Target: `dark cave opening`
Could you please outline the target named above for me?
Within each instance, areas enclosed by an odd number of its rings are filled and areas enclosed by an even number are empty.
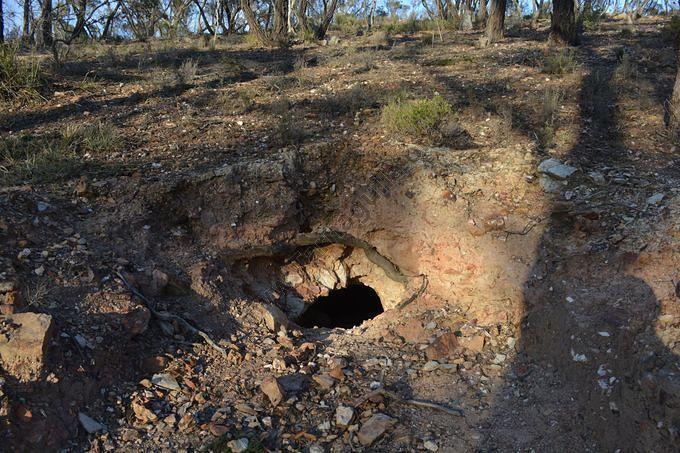
[[[373,318],[384,311],[379,296],[373,288],[359,283],[352,283],[345,288],[330,291],[328,296],[318,297],[314,303],[297,319],[297,323],[303,327],[351,328],[360,324],[365,321]]]

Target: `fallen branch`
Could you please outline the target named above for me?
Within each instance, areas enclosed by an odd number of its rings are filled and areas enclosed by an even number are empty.
[[[447,406],[421,400],[411,399],[406,399],[393,392],[383,389],[377,389],[356,400],[353,407],[357,408],[373,397],[379,395],[391,398],[399,402],[408,404],[420,407],[424,407],[437,410],[449,414],[449,415],[464,416],[464,412],[461,408]]]
[[[144,302],[145,306],[151,313],[154,316],[161,321],[168,322],[174,320],[180,323],[188,331],[203,338],[206,343],[218,352],[224,357],[227,357],[227,352],[211,339],[209,335],[199,329],[196,328],[183,318],[174,314],[166,312],[160,312],[155,309],[151,301],[126,280],[120,272],[116,271],[117,277],[124,283],[128,290]]]
[[[420,287],[413,292],[409,297],[404,299],[400,301],[396,308],[398,309],[402,309],[417,299],[420,295],[424,293],[428,285],[428,280],[426,274],[421,274],[422,280]]]

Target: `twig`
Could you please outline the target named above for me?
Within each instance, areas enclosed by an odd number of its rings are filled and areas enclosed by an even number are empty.
[[[421,286],[417,289],[407,298],[400,301],[396,308],[398,309],[402,309],[411,303],[419,297],[427,288],[428,284],[428,280],[426,274],[421,274],[422,280]]]
[[[532,220],[525,225],[525,227],[521,230],[523,231],[519,231],[503,230],[506,234],[506,241],[510,235],[527,235],[533,228],[539,224],[545,219],[541,218],[537,219],[539,220]]]
[[[409,404],[416,406],[429,408],[441,411],[450,415],[464,416],[464,411],[457,407],[452,407],[421,400],[409,399],[405,399],[393,392],[383,389],[377,389],[356,400],[354,404],[355,408],[360,406],[366,402],[366,401],[375,396],[380,395],[391,398],[399,402]]]
[[[167,321],[176,320],[190,332],[203,338],[206,343],[218,352],[225,358],[227,355],[226,351],[211,339],[209,335],[199,329],[196,328],[183,318],[177,315],[167,312],[160,312],[155,309],[151,301],[126,280],[120,272],[116,271],[117,276],[133,294],[143,301],[145,305],[155,317],[162,321],[169,322]]]

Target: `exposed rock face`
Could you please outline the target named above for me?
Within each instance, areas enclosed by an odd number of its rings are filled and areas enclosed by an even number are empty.
[[[375,289],[386,311],[394,307],[414,292],[410,282],[427,275],[427,292],[446,300],[454,299],[469,307],[480,323],[489,324],[519,318],[522,308],[522,284],[526,279],[543,228],[536,225],[522,232],[533,221],[518,206],[532,199],[545,200],[545,195],[538,185],[528,183],[523,174],[536,172],[535,166],[513,150],[502,150],[502,156],[486,155],[476,157],[497,166],[499,162],[512,162],[513,170],[489,177],[472,156],[461,158],[453,153],[433,156],[431,149],[418,150],[383,169],[337,168],[331,171],[320,166],[325,160],[308,148],[304,157],[287,152],[265,158],[243,161],[155,188],[147,196],[149,202],[158,206],[152,222],[187,223],[196,239],[225,262],[240,264],[239,282],[247,281],[250,294],[277,304],[292,316],[297,316],[316,298],[356,280]],[[322,235],[326,231],[340,232],[370,245],[370,250],[335,242],[311,242],[301,246],[296,240],[308,232]],[[372,250],[398,267],[406,281],[396,281],[365,253]],[[541,203],[531,207],[536,213],[541,210]],[[409,168],[406,175],[399,168]]]
[[[32,381],[39,377],[45,361],[45,356],[52,329],[52,319],[49,314],[23,313],[0,317],[0,361],[4,370],[21,381]]]

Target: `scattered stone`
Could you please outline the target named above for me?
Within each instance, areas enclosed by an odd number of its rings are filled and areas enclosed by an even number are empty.
[[[276,378],[272,377],[263,382],[260,387],[262,391],[269,399],[272,405],[272,406],[276,407],[284,398],[283,389]]]
[[[277,307],[271,304],[259,303],[255,305],[253,312],[259,321],[264,323],[269,330],[273,332],[277,332],[282,328],[289,328],[289,321],[286,315]]]
[[[157,420],[158,418],[155,413],[154,413],[143,405],[142,403],[137,400],[132,400],[131,406],[136,417],[140,422],[144,423],[153,422]]]
[[[336,382],[336,380],[327,373],[322,373],[324,374],[316,375],[312,378],[321,388],[325,390],[329,390],[333,388]]]
[[[308,375],[301,373],[292,373],[278,378],[279,383],[283,389],[286,395],[294,395],[299,393],[307,389],[310,383],[310,378]]]
[[[186,413],[180,420],[178,424],[178,427],[180,431],[189,431],[195,426],[196,422],[196,421],[194,417],[191,413]]]
[[[331,369],[328,374],[333,378],[341,382],[345,380],[345,375],[342,367],[338,366]]]
[[[361,427],[357,434],[357,436],[362,445],[367,446],[371,445],[390,428],[395,425],[397,420],[382,413],[377,413],[370,417]]]
[[[572,348],[571,353],[573,361],[578,362],[585,362],[588,360],[586,354],[576,353]]]
[[[440,336],[430,345],[426,348],[425,353],[428,359],[433,360],[439,360],[446,359],[452,356],[454,352],[458,351],[459,347],[458,339],[454,333],[449,332]]]
[[[77,334],[73,337],[76,342],[81,348],[85,348],[94,349],[95,345],[89,340],[82,335],[81,334]]]
[[[352,407],[344,406],[338,406],[336,410],[336,424],[339,426],[349,426],[354,418],[354,410]]]
[[[99,423],[84,413],[79,411],[78,418],[81,424],[86,431],[90,434],[100,431],[105,429],[104,425]]]
[[[661,193],[656,193],[648,198],[646,201],[648,205],[658,205],[665,197],[665,195]]]
[[[395,333],[403,338],[408,343],[413,344],[422,343],[426,341],[431,334],[425,330],[421,321],[411,318],[405,324],[397,326],[395,329]]]
[[[438,446],[434,441],[430,440],[425,440],[423,446],[426,450],[434,452],[438,451],[439,447]]]
[[[497,354],[496,354],[492,362],[494,364],[498,365],[504,362],[506,362],[505,361],[507,357],[505,354],[499,354],[501,353]]]
[[[133,442],[139,438],[139,433],[136,429],[126,428],[121,430],[121,439],[126,442]]]
[[[48,314],[22,313],[6,316],[0,316],[0,363],[6,372],[22,381],[30,381],[38,378],[44,365],[46,352],[52,330],[52,318]]]
[[[563,187],[562,183],[542,174],[539,178],[539,183],[540,187],[548,193],[559,193]]]
[[[321,445],[317,444],[312,444],[309,448],[309,453],[325,453],[325,451],[323,447]]]
[[[14,412],[15,416],[23,423],[27,423],[31,422],[33,418],[33,414],[29,407],[21,403],[15,406]]]
[[[458,338],[459,345],[468,350],[479,353],[483,351],[485,343],[485,337],[482,335],[476,335],[469,337],[464,337]]]
[[[538,169],[539,172],[549,175],[554,178],[562,180],[566,179],[578,170],[576,168],[562,163],[558,159],[551,158],[544,161],[539,164]]]
[[[176,379],[171,375],[167,373],[163,373],[161,374],[156,374],[152,376],[151,382],[155,385],[168,390],[179,391],[180,387]]]
[[[132,338],[139,335],[146,331],[151,318],[151,312],[145,307],[138,307],[125,314],[125,315],[122,319],[122,323]]]
[[[151,357],[147,357],[142,360],[141,365],[142,371],[149,373],[157,373],[165,369],[169,362],[169,358],[162,356],[153,356]]]
[[[247,415],[254,416],[258,413],[257,412],[254,408],[247,404],[243,403],[239,403],[234,406],[237,411]]]
[[[422,371],[426,372],[430,372],[435,370],[439,368],[439,364],[437,361],[431,360],[433,361],[429,361],[423,366]]]
[[[588,177],[595,183],[600,185],[604,185],[606,181],[604,175],[601,173],[596,171],[592,171],[588,173]]]
[[[248,449],[249,441],[247,438],[241,438],[232,440],[227,443],[227,447],[231,450],[232,453],[242,453]]]

